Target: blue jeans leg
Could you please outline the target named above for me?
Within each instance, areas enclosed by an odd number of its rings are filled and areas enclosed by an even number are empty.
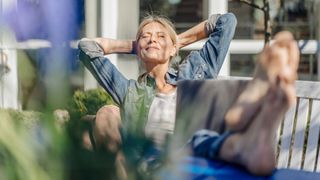
[[[230,132],[226,132],[220,135],[217,132],[204,129],[203,129],[201,130],[200,130],[195,133],[190,141],[190,143],[192,150],[194,156],[206,158],[211,159],[217,159],[219,155],[219,151],[220,151],[222,145],[226,139],[231,134]]]

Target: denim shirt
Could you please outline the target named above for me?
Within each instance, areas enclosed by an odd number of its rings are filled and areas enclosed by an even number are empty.
[[[156,84],[154,79],[147,74],[141,75],[136,82],[136,80],[128,80],[123,76],[104,54],[103,50],[98,44],[93,41],[87,40],[83,40],[79,42],[79,50],[80,48],[79,58],[94,76],[101,86],[111,95],[113,99],[120,107],[122,123],[122,132],[124,140],[127,134],[133,134],[139,137],[145,137],[144,130],[147,120],[150,107],[153,99],[156,93]],[[235,16],[231,13],[221,15],[213,15],[206,21],[206,30],[209,35],[209,38],[201,49],[196,51],[192,51],[179,65],[178,69],[170,67],[166,75],[166,82],[175,86],[180,80],[199,80],[216,78],[223,63],[231,41],[233,37],[237,21]]]

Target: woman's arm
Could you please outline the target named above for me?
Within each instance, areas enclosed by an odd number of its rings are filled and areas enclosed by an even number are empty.
[[[179,49],[195,42],[205,38],[207,37],[207,35],[205,31],[205,22],[207,21],[204,21],[199,24],[178,35],[178,41],[179,39],[178,47]]]
[[[79,56],[78,54],[79,59],[85,66],[93,75],[99,83],[112,97],[114,101],[119,105],[123,103],[129,83],[129,82],[115,66],[111,62],[108,57],[103,56],[105,53],[101,46],[93,39],[83,39],[78,43],[79,52]],[[115,46],[111,49],[116,50]],[[106,46],[106,43],[101,45]]]
[[[135,54],[135,41],[131,40],[118,40],[107,38],[94,38],[93,40],[98,43],[103,50],[105,55],[106,54],[121,53]]]
[[[220,16],[220,14],[214,14],[209,17],[209,19],[202,22],[184,32],[178,35],[179,42],[178,45],[179,49],[183,47],[205,38],[208,37],[209,34],[213,32],[217,20]]]

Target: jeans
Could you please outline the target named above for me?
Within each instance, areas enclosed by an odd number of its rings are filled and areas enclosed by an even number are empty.
[[[191,146],[192,152],[194,156],[206,158],[211,159],[217,159],[219,155],[219,152],[223,143],[227,137],[231,134],[230,132],[226,132],[220,135],[220,134],[215,131],[208,130],[204,129],[200,130],[198,130],[193,136],[191,140],[190,138],[189,145]]]

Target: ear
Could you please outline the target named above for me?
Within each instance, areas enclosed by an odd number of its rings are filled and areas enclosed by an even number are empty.
[[[170,56],[173,57],[177,55],[177,50],[178,52],[177,47],[177,45],[175,45],[177,44],[173,45],[173,47],[170,52]]]

